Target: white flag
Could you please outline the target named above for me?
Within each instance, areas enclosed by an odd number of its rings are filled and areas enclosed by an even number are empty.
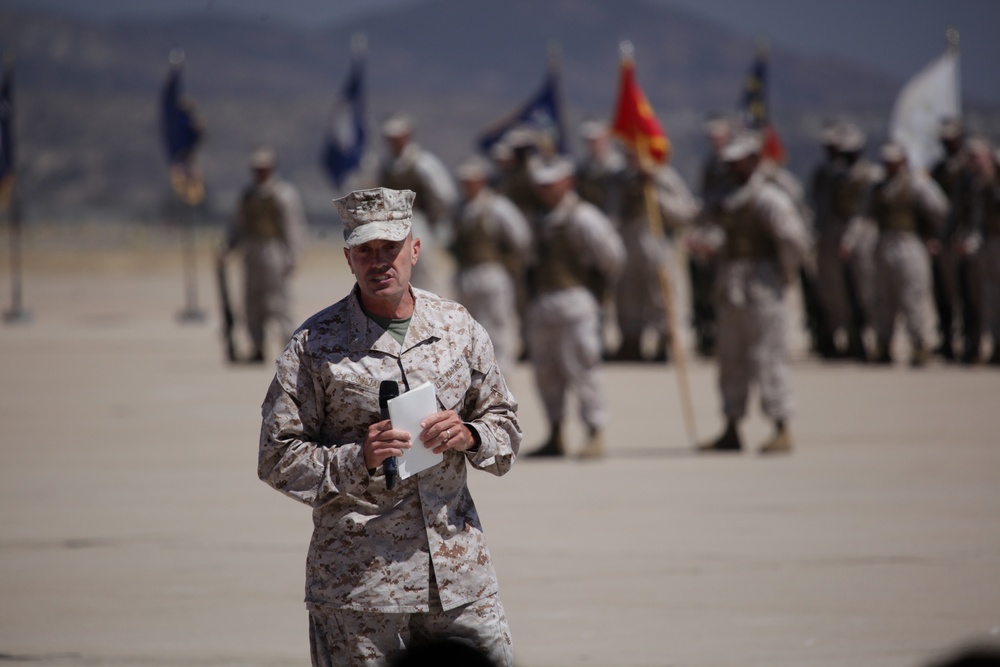
[[[959,62],[957,49],[950,49],[913,77],[903,88],[897,98],[890,121],[889,131],[890,137],[906,149],[910,163],[915,168],[929,169],[943,153],[938,136],[938,127],[944,118],[959,118],[961,114],[959,82]]]

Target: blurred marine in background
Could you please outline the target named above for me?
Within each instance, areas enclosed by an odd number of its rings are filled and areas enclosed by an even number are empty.
[[[244,309],[247,328],[253,348],[246,361],[261,364],[265,359],[265,335],[268,324],[275,323],[282,347],[288,340],[296,327],[290,313],[289,283],[305,244],[307,226],[298,190],[276,174],[277,156],[273,149],[265,146],[254,151],[249,161],[253,180],[243,191],[234,214],[230,220],[219,256],[220,263],[233,249],[242,252],[244,268]]]

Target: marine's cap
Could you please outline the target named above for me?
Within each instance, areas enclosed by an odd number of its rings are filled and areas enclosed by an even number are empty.
[[[347,248],[353,248],[373,240],[402,241],[410,233],[411,227],[412,209],[415,193],[409,190],[394,190],[382,187],[354,191],[344,197],[333,200],[344,222],[344,237]]]
[[[255,169],[273,169],[277,162],[277,155],[273,148],[266,146],[262,146],[253,151],[250,157],[250,166]]]
[[[411,118],[405,114],[398,113],[389,117],[384,123],[382,127],[382,135],[387,138],[399,137],[407,135],[411,133],[413,129],[413,123]]]
[[[546,160],[536,156],[530,160],[529,167],[530,175],[533,182],[537,185],[548,185],[558,182],[575,174],[575,166],[573,162],[567,158],[560,156]]]
[[[504,142],[513,149],[535,147],[537,144],[537,133],[530,128],[522,126],[518,126],[508,131],[504,136]]]
[[[821,145],[840,148],[843,133],[845,129],[844,125],[838,122],[834,122],[825,126],[821,132]]]
[[[941,121],[938,130],[938,134],[939,138],[944,140],[961,138],[963,131],[963,125],[960,119],[954,118],[946,118]]]
[[[840,135],[836,144],[837,149],[844,152],[851,153],[860,151],[864,148],[867,138],[864,132],[856,126],[852,125],[847,125],[842,128]]]
[[[580,130],[581,136],[586,139],[594,140],[603,138],[609,135],[607,126],[604,122],[593,120],[581,123]]]
[[[703,130],[706,136],[719,136],[730,133],[732,128],[729,119],[724,116],[716,115],[708,118],[703,125]]]
[[[483,159],[477,156],[472,156],[461,163],[456,170],[456,175],[459,181],[475,181],[485,179],[489,177],[491,170],[490,165]]]
[[[907,157],[905,149],[901,144],[894,142],[888,142],[883,144],[880,150],[880,157],[883,162],[892,163],[903,161],[905,161]]]
[[[720,158],[725,162],[734,162],[759,153],[762,147],[761,137],[756,133],[752,132],[745,132],[736,136],[721,149],[720,154]]]

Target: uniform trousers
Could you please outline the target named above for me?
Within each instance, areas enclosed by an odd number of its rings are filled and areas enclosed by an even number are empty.
[[[284,243],[276,239],[250,241],[244,255],[245,295],[244,300],[246,323],[251,340],[257,351],[263,351],[267,322],[276,322],[281,337],[280,346],[284,346],[295,330],[290,313],[289,281],[293,269],[292,260]]]
[[[309,613],[309,629],[311,658],[313,667],[382,667],[406,648],[420,643],[446,639],[464,641],[481,651],[498,667],[512,667],[513,653],[510,631],[504,610],[498,596],[495,594],[469,604],[445,611],[441,609],[440,602],[435,600],[428,612],[404,613],[378,613],[312,606]]]
[[[928,305],[931,289],[931,270],[929,257],[921,239],[915,233],[884,231],[876,247],[877,305],[874,326],[879,343],[883,350],[889,350],[896,321],[901,315],[914,347],[926,347],[930,335],[931,325]]]
[[[793,400],[790,380],[788,342],[787,338],[788,316],[785,300],[785,289],[776,272],[767,272],[762,280],[749,284],[741,298],[717,298],[716,307],[718,325],[716,353],[719,365],[719,384],[723,405],[723,412],[727,419],[735,421],[745,416],[751,385],[756,384],[763,413],[773,420],[788,420],[793,413]]]
[[[571,391],[579,398],[581,420],[590,428],[596,430],[605,426],[610,417],[601,368],[602,339],[600,335],[598,307],[596,302],[583,288],[575,288],[567,301],[560,302],[561,296],[557,293],[541,295],[529,307],[528,320],[529,324],[528,339],[530,357],[534,370],[536,383],[549,423],[560,424],[565,416],[566,394]]]

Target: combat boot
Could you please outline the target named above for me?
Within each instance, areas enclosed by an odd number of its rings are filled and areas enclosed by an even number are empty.
[[[604,444],[603,433],[599,430],[595,429],[591,429],[587,441],[579,454],[579,458],[584,459],[596,459],[604,456]]]
[[[737,453],[742,450],[742,443],[736,425],[736,421],[728,421],[724,432],[715,440],[700,444],[697,448],[698,452],[706,453],[719,452],[730,452]]]
[[[538,449],[525,455],[530,458],[561,457],[565,456],[565,452],[560,425],[552,425],[549,437],[545,443]]]
[[[642,361],[640,338],[635,337],[625,337],[616,352],[610,357],[610,361],[619,362],[635,362]]]
[[[910,362],[911,367],[918,368],[925,366],[929,361],[931,354],[927,347],[922,345],[915,345]]]
[[[762,455],[789,453],[793,448],[793,440],[787,427],[782,421],[776,422],[775,434],[761,446],[760,451]]]

